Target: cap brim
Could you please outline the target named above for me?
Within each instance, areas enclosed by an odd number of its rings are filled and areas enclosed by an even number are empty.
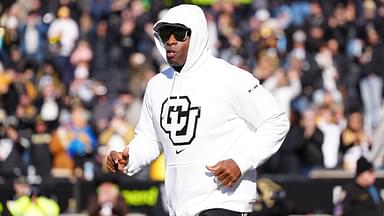
[[[158,23],[154,28],[154,31],[159,32],[161,29],[173,27],[184,28],[182,29],[191,30],[188,27],[182,24],[178,23],[173,23],[162,22]]]

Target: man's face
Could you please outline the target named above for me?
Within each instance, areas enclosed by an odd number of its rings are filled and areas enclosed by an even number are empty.
[[[187,30],[182,28],[176,27],[164,27],[158,31],[160,38],[164,44],[165,45],[166,53],[166,57],[169,64],[173,67],[179,67],[184,65],[186,61],[187,58],[190,39],[190,32]]]

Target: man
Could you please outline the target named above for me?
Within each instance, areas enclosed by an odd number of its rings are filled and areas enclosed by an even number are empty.
[[[365,157],[360,157],[357,162],[357,166],[356,171],[354,182],[349,184],[345,186],[345,197],[342,202],[343,216],[382,216],[384,212],[383,201],[375,185],[376,175],[372,165]]]
[[[20,176],[14,180],[13,187],[15,194],[14,199],[6,202],[7,209],[10,213],[10,215],[26,215],[43,216],[47,215],[54,216],[59,215],[60,211],[60,207],[56,201],[50,198],[44,196],[39,193],[39,189],[30,185],[26,177]]]
[[[128,148],[121,152],[112,151],[107,158],[107,167],[112,172],[124,172],[131,176],[163,152],[166,159],[166,177],[165,181],[170,215],[185,216],[199,215],[203,216],[220,215],[245,215],[252,210],[252,205],[256,198],[256,167],[279,149],[289,127],[288,119],[278,106],[272,95],[265,90],[251,74],[214,57],[209,54],[207,23],[202,10],[195,5],[180,5],[170,9],[164,17],[154,25],[156,45],[171,67],[156,76],[149,81],[144,98],[143,106],[139,122],[136,128],[136,134]]]
[[[88,213],[90,216],[111,215],[123,216],[127,215],[128,210],[128,206],[124,201],[120,193],[120,190],[118,186],[112,182],[108,181],[105,181],[100,183],[97,187],[97,194],[90,197],[88,204]]]

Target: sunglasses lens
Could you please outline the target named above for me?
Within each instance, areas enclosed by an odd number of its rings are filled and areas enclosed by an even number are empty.
[[[182,29],[181,30],[173,32],[173,34],[176,40],[179,41],[185,41],[187,35],[187,31]]]
[[[185,41],[188,35],[188,30],[181,28],[170,28],[168,29],[164,29],[160,31],[159,30],[159,35],[161,39],[163,42],[167,42],[168,41],[170,36],[173,35],[177,41]]]
[[[163,30],[159,32],[159,35],[162,41],[165,42],[168,40],[171,34],[171,32],[168,28],[167,30]]]

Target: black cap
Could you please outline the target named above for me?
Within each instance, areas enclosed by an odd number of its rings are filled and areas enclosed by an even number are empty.
[[[369,162],[366,158],[362,156],[363,157],[361,157],[357,160],[356,173],[355,175],[356,177],[362,173],[369,170],[373,170],[373,166],[371,162]]]
[[[19,176],[14,179],[14,183],[23,184],[29,184],[28,179],[24,176]]]
[[[188,30],[189,30],[191,29],[186,26],[180,23],[173,23],[162,22],[158,23],[154,28],[154,31],[159,32],[161,29],[166,28],[175,27],[182,28]]]

